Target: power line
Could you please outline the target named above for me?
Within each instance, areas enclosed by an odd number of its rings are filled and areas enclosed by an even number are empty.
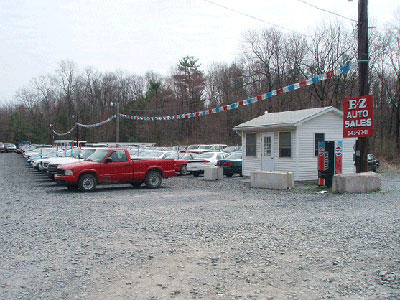
[[[306,5],[321,11],[337,16],[348,20],[353,22],[358,23],[358,21],[354,19],[350,18],[347,17],[339,14],[335,12],[322,8],[319,7],[313,4],[307,2],[303,0],[295,0],[302,3]]]
[[[275,27],[276,27],[299,34],[303,35],[308,36],[307,34],[299,32],[295,30],[279,25],[275,23],[270,22],[255,16],[242,12],[232,8],[226,6],[215,2],[210,0],[201,0],[209,4],[216,6],[243,16],[250,18],[263,23],[271,25]]]

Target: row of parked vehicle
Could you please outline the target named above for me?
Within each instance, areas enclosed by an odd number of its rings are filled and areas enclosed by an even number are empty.
[[[82,191],[90,191],[95,189],[97,184],[104,183],[130,183],[135,186],[139,186],[144,183],[151,188],[156,188],[160,186],[162,179],[177,175],[185,175],[192,174],[197,177],[204,172],[205,167],[218,166],[223,167],[225,176],[232,176],[236,174],[242,175],[242,162],[241,151],[228,152],[232,150],[239,150],[239,147],[228,148],[224,147],[223,151],[215,151],[214,149],[197,147],[198,152],[194,151],[188,147],[181,149],[174,147],[151,147],[107,148],[103,147],[97,148],[89,147],[66,149],[60,149],[46,145],[32,145],[22,147],[18,150],[27,160],[30,165],[38,171],[45,173],[52,180],[65,185],[69,190],[78,189]]]
[[[10,143],[6,143],[0,142],[0,152],[6,153],[11,152],[16,152],[17,150],[17,146],[16,148],[15,144]]]

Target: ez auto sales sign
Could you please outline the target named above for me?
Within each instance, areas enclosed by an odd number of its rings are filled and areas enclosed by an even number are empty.
[[[373,95],[362,96],[362,97],[347,99],[344,100],[344,118],[343,137],[346,138],[365,137],[369,137],[373,136]]]

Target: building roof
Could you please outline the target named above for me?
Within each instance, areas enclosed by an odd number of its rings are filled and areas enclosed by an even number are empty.
[[[238,131],[265,128],[288,127],[295,127],[306,121],[307,121],[316,117],[332,111],[340,116],[343,116],[343,113],[339,110],[331,106],[328,107],[314,108],[292,111],[287,111],[275,113],[271,113],[265,112],[264,115],[258,117],[244,123],[238,125],[233,128],[233,130]]]

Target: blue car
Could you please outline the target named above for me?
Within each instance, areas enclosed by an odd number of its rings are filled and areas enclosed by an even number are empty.
[[[223,168],[223,172],[227,177],[231,177],[235,174],[240,174],[238,175],[243,176],[242,173],[242,152],[234,152],[229,155],[229,156],[222,160],[219,160],[217,163],[218,166],[222,166]]]

